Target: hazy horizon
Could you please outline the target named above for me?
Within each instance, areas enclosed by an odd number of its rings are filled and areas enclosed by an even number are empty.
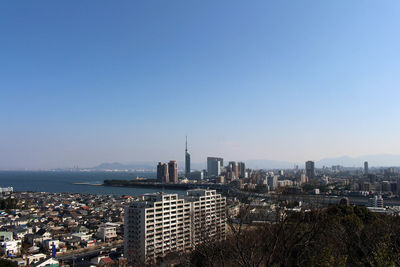
[[[4,1],[0,3],[0,25],[2,32],[0,74],[0,169],[40,169],[63,168],[75,166],[92,167],[104,162],[136,162],[176,160],[183,161],[186,134],[193,162],[204,162],[207,156],[220,156],[229,160],[264,159],[299,163],[333,157],[385,154],[400,155],[398,115],[400,111],[400,50],[399,19],[400,1],[299,1],[293,2],[271,1],[154,1],[128,1],[112,2],[100,0],[93,2],[34,1],[30,2]]]
[[[308,159],[315,162],[317,168],[322,168],[323,166],[330,167],[336,165],[344,167],[357,168],[363,169],[365,161],[369,162],[369,167],[371,168],[400,167],[400,155],[388,154],[378,154],[374,155],[365,155],[357,157],[350,157],[345,155],[340,157],[330,157],[314,160],[316,159]],[[63,166],[48,168],[29,168],[23,167],[11,168],[7,168],[0,166],[0,171],[5,170],[26,170],[30,171],[64,169],[91,169],[95,170],[114,169],[122,169],[120,168],[99,167],[105,165],[122,165],[127,167],[125,169],[149,170],[154,169],[155,171],[157,162],[167,162],[170,160],[177,160],[175,159],[166,159],[164,160],[140,161],[122,161],[118,162],[114,161],[106,162],[100,162],[91,166],[81,166],[77,165],[71,166]],[[227,165],[229,161],[245,162],[247,168],[256,169],[291,169],[296,166],[301,169],[304,169],[305,162],[293,162],[281,160],[269,159],[255,159],[243,160],[224,158],[224,164]],[[206,169],[207,164],[206,160],[199,162],[191,162],[192,170],[197,170]],[[184,161],[178,159],[178,169],[184,170]]]

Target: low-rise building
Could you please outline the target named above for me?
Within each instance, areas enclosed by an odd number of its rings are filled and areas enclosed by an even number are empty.
[[[26,262],[27,260],[26,264],[28,265],[32,265],[37,263],[48,258],[48,256],[42,253],[37,253],[39,254],[36,254],[28,256],[27,255]]]
[[[118,224],[112,223],[105,223],[100,225],[97,233],[97,237],[101,239],[103,241],[108,241],[108,240],[116,238],[117,236],[116,230],[118,226]]]
[[[11,240],[13,241],[8,241],[0,242],[0,246],[2,255],[9,256],[15,256],[20,254],[21,252],[21,240]]]
[[[384,203],[383,199],[381,195],[375,195],[374,197],[369,199],[369,205],[370,207],[379,208],[384,208]]]
[[[8,241],[12,241],[13,239],[13,232],[9,232],[4,231],[0,232],[0,242]]]
[[[31,263],[32,267],[57,267],[59,266],[59,262],[56,259],[48,257],[46,258],[41,260],[35,263],[32,264]]]

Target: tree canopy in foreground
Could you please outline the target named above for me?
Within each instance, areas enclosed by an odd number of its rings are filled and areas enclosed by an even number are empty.
[[[364,207],[350,207],[342,206],[332,206],[326,209],[307,212],[296,213],[281,219],[275,223],[256,226],[230,224],[232,233],[224,242],[207,242],[197,247],[190,255],[187,264],[194,266],[400,266],[400,217],[374,214]]]

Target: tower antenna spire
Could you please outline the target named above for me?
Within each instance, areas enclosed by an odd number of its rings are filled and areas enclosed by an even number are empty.
[[[187,178],[188,176],[189,174],[190,176],[190,154],[188,153],[187,142],[187,136],[186,134],[185,150],[185,174]]]

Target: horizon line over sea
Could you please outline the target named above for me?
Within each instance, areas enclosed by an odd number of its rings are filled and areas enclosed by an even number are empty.
[[[174,193],[183,194],[186,190],[173,189],[175,190],[161,190],[157,188],[125,187],[93,186],[95,184],[103,184],[103,181],[108,179],[127,180],[133,180],[137,177],[146,178],[156,178],[156,172],[82,172],[60,171],[0,171],[0,187],[13,187],[15,191],[30,191],[56,193],[75,193],[101,195],[128,195],[135,196],[162,191],[168,193]]]

